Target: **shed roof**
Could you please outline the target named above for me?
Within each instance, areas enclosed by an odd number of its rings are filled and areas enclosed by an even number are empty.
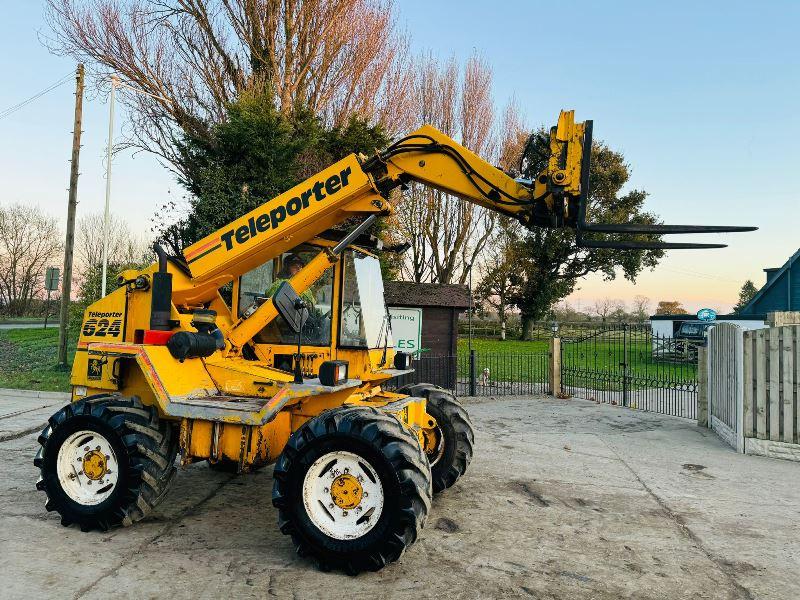
[[[387,281],[384,284],[385,299],[388,306],[421,307],[450,307],[462,309],[470,308],[470,294],[469,289],[466,285],[452,284],[440,284]]]

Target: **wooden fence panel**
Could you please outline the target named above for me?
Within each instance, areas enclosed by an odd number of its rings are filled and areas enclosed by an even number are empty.
[[[744,333],[743,372],[744,387],[743,402],[745,437],[755,437],[759,439],[792,444],[800,444],[800,326],[783,326]]]
[[[780,398],[780,361],[779,357],[780,347],[780,328],[771,328],[766,330],[768,339],[768,355],[769,389],[767,401],[769,406],[769,419],[768,423],[769,437],[770,441],[781,441],[780,430],[780,411],[781,407]]]
[[[753,367],[754,361],[754,338],[745,332],[743,339],[743,432],[746,438],[755,436],[755,418],[753,392],[754,390],[754,371]]]
[[[722,323],[712,328],[709,333],[707,350],[708,360],[708,397],[710,426],[723,439],[740,452],[744,450],[743,425],[743,372],[742,367],[743,345],[743,332],[736,324]]]
[[[756,434],[759,439],[767,439],[767,419],[766,402],[767,388],[766,384],[767,380],[767,361],[765,347],[766,329],[760,329],[755,332],[755,341],[756,391],[755,395],[756,403]]]

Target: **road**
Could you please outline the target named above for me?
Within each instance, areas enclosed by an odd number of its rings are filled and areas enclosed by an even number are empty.
[[[150,598],[191,599],[229,597],[254,598],[668,598],[800,598],[800,519],[800,464],[736,454],[708,430],[699,428],[689,421],[586,401],[526,397],[467,402],[478,432],[475,459],[464,479],[437,498],[422,537],[399,561],[380,572],[351,577],[318,571],[310,562],[295,555],[289,539],[279,533],[271,500],[271,470],[240,477],[217,473],[200,464],[181,470],[172,491],[153,517],[130,528],[89,534],[60,526],[58,517],[43,510],[44,494],[33,489],[37,474],[32,464],[37,434],[25,432],[42,423],[60,398],[19,399],[0,395],[0,583],[4,598]]]
[[[21,329],[25,329],[44,328],[44,323],[42,322],[40,323],[0,323],[0,330]],[[47,325],[47,328],[57,328],[59,325],[58,321],[54,322],[50,321]]]

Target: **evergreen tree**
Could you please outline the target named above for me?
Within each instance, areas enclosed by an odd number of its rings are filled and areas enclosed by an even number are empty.
[[[753,282],[748,279],[743,285],[739,293],[739,302],[734,306],[733,311],[737,313],[741,311],[752,299],[758,291]]]

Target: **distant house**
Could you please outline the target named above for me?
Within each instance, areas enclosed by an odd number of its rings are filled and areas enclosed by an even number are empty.
[[[698,320],[696,314],[678,314],[674,315],[654,315],[650,317],[652,332],[662,338],[673,337],[677,332],[683,322]],[[721,323],[726,322],[736,324],[744,330],[761,329],[767,326],[766,322],[767,314],[753,314],[749,315],[733,314],[721,314],[716,316],[715,323]]]
[[[766,276],[766,283],[746,306],[738,313],[743,316],[760,315],[770,312],[783,311],[800,311],[800,248],[782,267],[764,269]]]

